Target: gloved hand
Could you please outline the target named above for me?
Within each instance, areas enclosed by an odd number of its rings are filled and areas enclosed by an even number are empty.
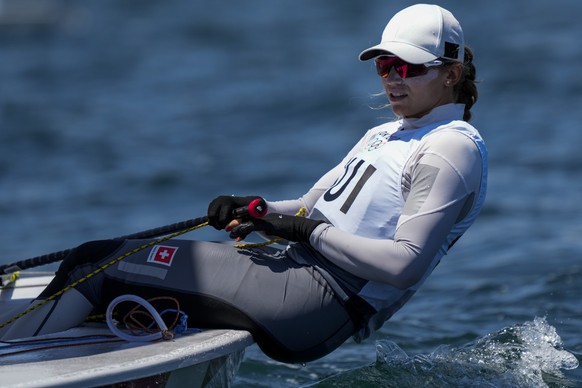
[[[253,218],[233,228],[230,232],[230,237],[237,239],[244,239],[247,235],[253,231],[262,231],[269,235],[280,237],[288,241],[301,242],[309,242],[310,236],[316,227],[324,221],[314,220],[302,217],[277,214],[272,213],[267,215],[262,218]]]
[[[219,230],[224,229],[226,225],[236,218],[248,219],[250,217],[260,217],[266,214],[267,210],[267,205],[264,199],[258,196],[247,196],[243,197],[231,196],[219,196],[210,202],[208,209],[208,224]]]

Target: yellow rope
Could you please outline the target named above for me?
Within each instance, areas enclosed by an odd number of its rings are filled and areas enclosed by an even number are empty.
[[[19,277],[20,279],[20,271],[18,271],[11,274],[10,279],[8,283],[9,284],[14,283]]]
[[[1,274],[0,277],[0,289],[7,287],[14,283],[20,276],[20,271],[15,271],[17,272],[13,272],[6,274]]]
[[[232,245],[236,248],[241,249],[257,247],[261,247],[273,244],[278,242],[282,240],[284,240],[278,237],[276,237],[272,239],[261,243],[244,243]],[[297,213],[296,212],[295,216],[304,217],[306,216],[307,212],[306,208],[302,207],[301,207]]]
[[[47,298],[34,305],[0,325],[0,330],[10,324],[29,313],[39,308],[50,301],[55,299],[101,272],[124,259],[132,255],[152,246],[179,236],[203,227],[207,226],[209,222],[205,222],[192,227],[160,238],[149,242],[112,260],[84,277],[74,282]],[[281,238],[274,238],[274,239],[261,243],[247,243],[234,245],[235,248],[246,248],[266,246],[282,240]],[[295,216],[305,217],[307,212],[305,208],[302,207]],[[20,276],[15,274],[15,277]]]
[[[0,287],[4,287],[8,286],[13,283],[20,278],[20,271],[16,271],[5,275],[0,275]]]
[[[12,323],[27,314],[39,308],[50,301],[55,299],[70,290],[120,261],[147,248],[165,241],[208,225],[208,222],[203,223],[192,227],[149,242],[126,253],[114,259],[82,278],[74,282],[47,298],[34,305],[0,325],[0,329],[1,329]]]

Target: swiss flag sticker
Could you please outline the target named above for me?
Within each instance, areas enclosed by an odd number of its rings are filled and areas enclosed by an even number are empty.
[[[168,266],[171,266],[172,261],[178,249],[178,247],[165,246],[161,245],[155,245],[150,253],[148,257],[147,262],[160,264]]]

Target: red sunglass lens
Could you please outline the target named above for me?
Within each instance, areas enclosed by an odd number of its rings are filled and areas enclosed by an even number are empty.
[[[380,57],[376,59],[376,67],[378,75],[384,78],[387,77],[392,67],[393,67],[399,76],[404,79],[418,76],[426,74],[428,70],[428,68],[422,64],[412,64],[408,63],[397,57]]]

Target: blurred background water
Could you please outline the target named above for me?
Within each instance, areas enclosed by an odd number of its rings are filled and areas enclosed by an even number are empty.
[[[300,197],[323,173],[336,164],[367,129],[392,118],[391,111],[372,109],[383,105],[380,84],[371,65],[357,61],[357,53],[378,41],[387,19],[412,1],[348,0],[317,2],[302,0],[270,2],[251,0],[235,4],[197,0],[0,0],[0,174],[1,264],[77,245],[88,240],[121,235],[204,215],[209,200],[220,194],[258,194],[274,200]],[[329,356],[307,365],[285,365],[268,360],[255,346],[248,349],[235,386],[531,386],[582,386],[582,374],[576,366],[582,355],[582,271],[581,256],[582,129],[581,25],[582,3],[572,0],[497,0],[462,2],[440,1],[462,22],[467,42],[475,50],[480,92],[472,122],[486,138],[490,153],[490,186],[487,203],[479,220],[447,256],[418,294],[372,338],[358,345],[349,341]],[[190,238],[225,239],[222,234],[208,229],[194,232]]]

